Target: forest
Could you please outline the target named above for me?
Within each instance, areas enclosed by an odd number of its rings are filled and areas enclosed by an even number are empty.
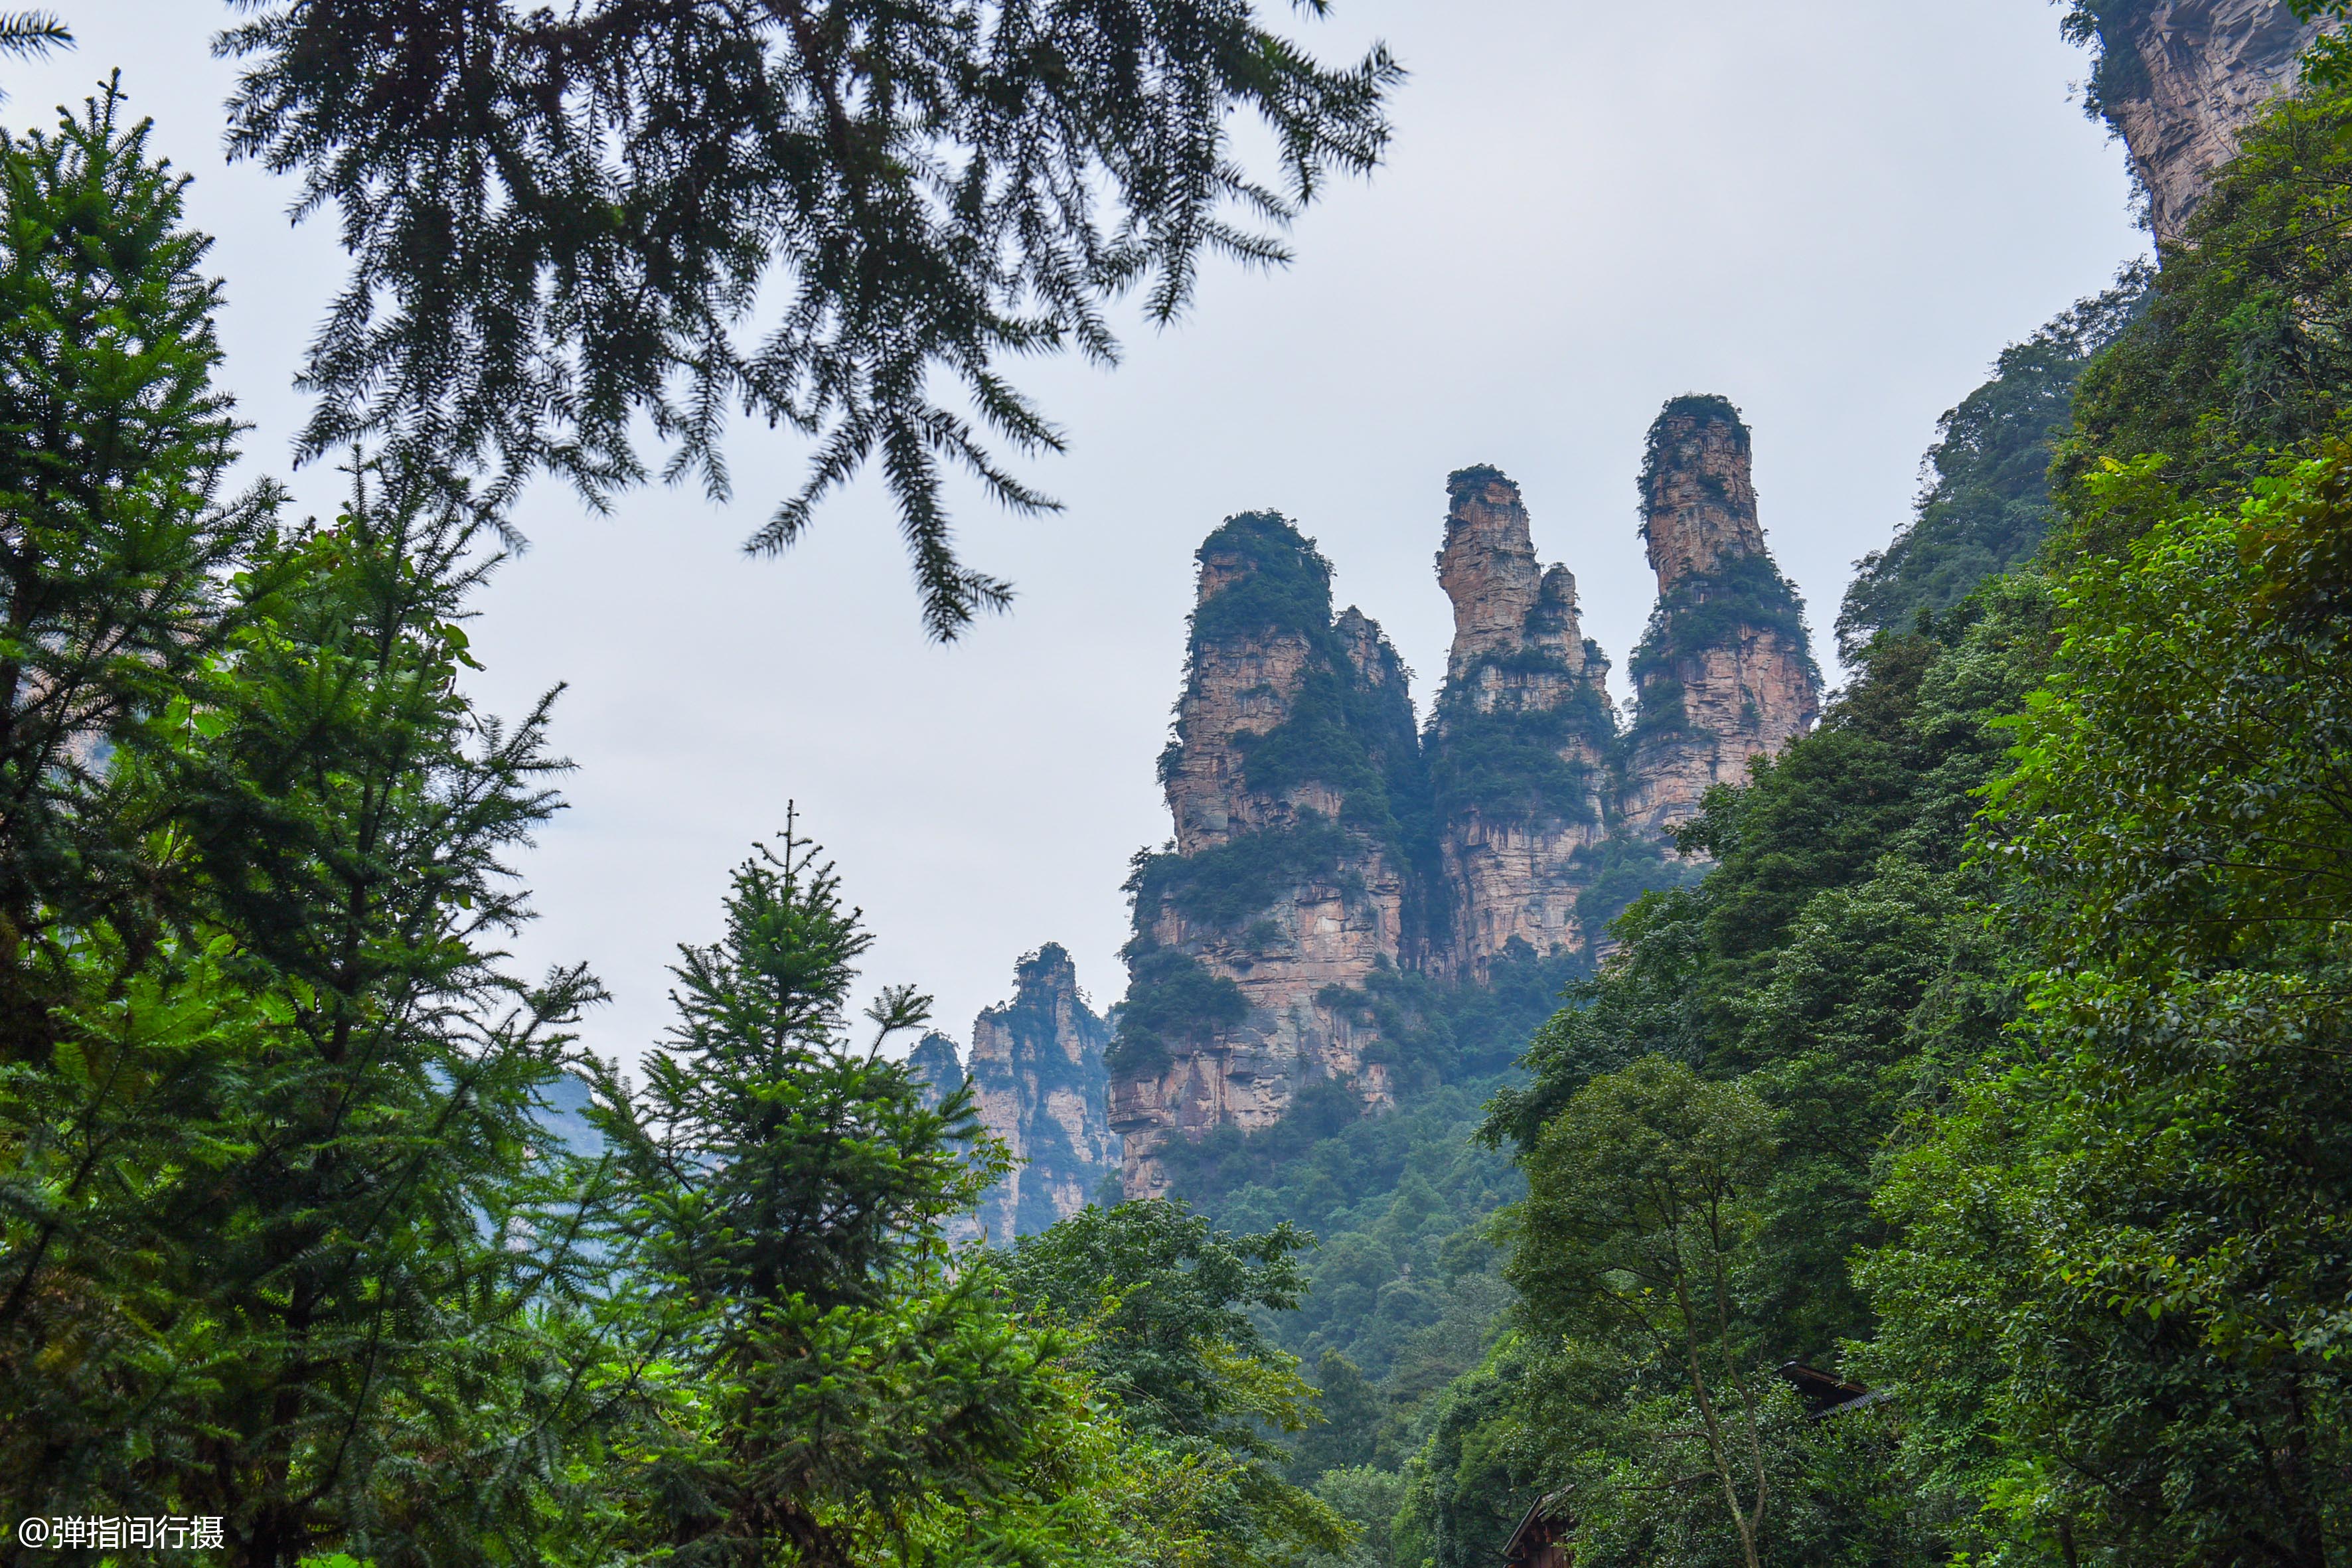
[[[2323,1568],[2352,1558],[2352,48],[2323,32],[2160,257],[2017,342],[1945,417],[1912,521],[1859,567],[1834,627],[1849,676],[1811,731],[1711,792],[1663,859],[1619,847],[1579,907],[1582,952],[1507,954],[1476,984],[1384,971],[1359,994],[1398,1084],[1380,1116],[1339,1082],[1307,1087],[1277,1125],[1169,1144],[1167,1197],[1101,1203],[993,1247],[963,1223],[1011,1158],[961,1089],[941,1094],[906,1060],[933,1003],[901,984],[856,1007],[871,933],[799,817],[734,868],[717,942],[677,948],[671,1029],[628,1073],[579,1040],[603,987],[584,967],[522,975],[504,948],[531,911],[510,862],[561,806],[555,697],[499,718],[467,695],[480,592],[510,545],[510,500],[535,475],[600,504],[666,470],[724,489],[727,409],[797,428],[818,456],[751,546],[778,549],[868,462],[898,510],[927,627],[946,641],[1007,592],[950,549],[940,469],[960,464],[1018,509],[1051,506],[998,464],[1056,437],[1001,367],[1023,353],[1112,356],[1104,302],[1137,289],[1173,320],[1205,255],[1278,261],[1280,221],[1386,145],[1387,56],[1326,67],[1234,5],[1021,8],[788,6],[797,35],[702,3],[515,12],[478,53],[438,0],[245,7],[231,137],[341,214],[353,275],[312,352],[305,452],[344,475],[340,513],[299,520],[276,482],[226,487],[247,432],[220,381],[219,292],[176,172],[114,88],[0,151],[0,1473],[1,1562],[372,1568],[660,1563],[827,1568],[1486,1568],[1535,1524],[1555,1566]],[[1244,920],[1267,868],[1141,858],[1130,890]],[[561,107],[578,92],[645,133],[614,175]],[[801,280],[785,323],[749,345],[735,335],[767,267]],[[1138,991],[1115,1049],[1149,1052],[1167,994],[1194,981],[1171,970]],[[81,1520],[209,1520],[208,1536],[133,1546]],[[1278,168],[1244,171],[1223,125],[1237,110],[1272,127]],[[896,157],[885,132],[910,115],[971,165]],[[2083,3],[2064,22],[2097,47],[2129,5]],[[929,401],[925,371],[961,379],[979,424]],[[9,18],[0,50],[62,42],[46,18]]]

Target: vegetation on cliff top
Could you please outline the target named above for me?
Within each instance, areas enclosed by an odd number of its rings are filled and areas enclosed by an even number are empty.
[[[1331,563],[1289,520],[1276,512],[1244,512],[1228,518],[1204,540],[1194,555],[1203,572],[1214,571],[1227,579],[1222,587],[1198,604],[1191,617],[1188,652],[1196,655],[1203,646],[1244,637],[1292,634],[1314,641],[1327,634],[1332,622]]]
[[[2352,1284],[2336,1236],[2347,1203],[2344,1054],[2345,774],[2352,448],[2340,438],[2347,368],[2333,359],[2329,216],[2350,163],[2338,89],[2283,106],[2252,136],[2135,320],[2084,374],[2042,549],[2006,574],[1969,585],[1962,551],[1936,563],[1966,595],[1877,628],[1854,649],[1859,670],[1815,732],[1707,800],[1685,839],[1717,859],[1704,881],[1641,899],[1616,922],[1617,952],[1533,1040],[1526,1081],[1494,1097],[1486,1135],[1517,1152],[1531,1186],[1507,1224],[1514,1308],[1484,1363],[1443,1396],[1390,1530],[1391,1560],[1455,1568],[1490,1560],[1517,1506],[1549,1497],[1579,1566],[1731,1563],[2321,1565],[2352,1548],[2341,1475],[2352,1411],[2336,1309]],[[2000,428],[1945,473],[2030,463],[2035,431],[1998,406],[2054,400],[2063,358],[1979,405]],[[1875,1384],[1885,1402],[1809,1421],[1770,1372],[1793,1358]]]
[[[1886,548],[1862,558],[1844,596],[1835,628],[1842,658],[1851,665],[1878,630],[1908,630],[1920,613],[1945,614],[1983,581],[2029,561],[2046,535],[2052,517],[2048,475],[2056,444],[2073,420],[2074,388],[2085,368],[2138,313],[2147,298],[2153,273],[2137,266],[2127,270],[2113,289],[2081,301],[1998,357],[1992,378],[1944,415],[1923,467],[1927,477],[1912,517]]]

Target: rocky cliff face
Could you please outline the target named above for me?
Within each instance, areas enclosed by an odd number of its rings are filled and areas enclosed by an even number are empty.
[[[1080,993],[1074,962],[1059,944],[1050,943],[1018,961],[1013,999],[981,1013],[975,1021],[966,1070],[978,1116],[1008,1147],[1017,1163],[983,1202],[979,1218],[992,1238],[1001,1241],[1040,1230],[1084,1207],[1119,1163],[1118,1142],[1106,1120],[1107,1081],[1103,1056],[1110,1033]]]
[[[2150,224],[2160,244],[2177,241],[2212,171],[2233,154],[2244,126],[2266,100],[2292,84],[2296,58],[2318,33],[2319,23],[2299,23],[2284,0],[2120,0],[2079,13],[2097,33],[2102,58],[2094,82],[2095,105],[2126,144],[2136,176],[2148,195]]]
[[[1700,797],[1712,784],[1742,780],[1749,757],[1775,752],[1811,728],[1819,712],[1822,679],[1811,657],[1800,599],[1772,564],[1760,527],[1752,481],[1749,431],[1730,404],[1718,396],[1690,396],[1670,401],[1651,428],[1642,479],[1644,537],[1660,596],[1643,643],[1630,663],[1638,699],[1622,808],[1627,829],[1661,837],[1695,813]]]
[[[1528,516],[1517,487],[1496,468],[1478,467],[1451,475],[1444,544],[1437,558],[1439,580],[1454,606],[1455,631],[1428,742],[1444,907],[1432,956],[1445,973],[1478,979],[1517,942],[1538,955],[1583,946],[1575,902],[1591,879],[1591,848],[1606,835],[1616,715],[1606,689],[1608,660],[1581,635],[1574,579],[1566,566],[1540,567],[1532,546]]]
[[[1135,899],[1129,988],[1111,1059],[1110,1126],[1125,1137],[1125,1188],[1131,1198],[1156,1194],[1167,1183],[1158,1152],[1169,1139],[1229,1122],[1254,1129],[1278,1121],[1301,1086],[1322,1079],[1348,1079],[1374,1104],[1388,1099],[1384,1073],[1363,1060],[1365,1027],[1323,998],[1328,987],[1352,987],[1406,947],[1407,877],[1392,796],[1412,787],[1420,765],[1403,669],[1376,625],[1353,609],[1332,617],[1328,564],[1286,521],[1269,513],[1229,519],[1203,545],[1184,690],[1161,774],[1177,833],[1172,852],[1139,858],[1130,889]]]

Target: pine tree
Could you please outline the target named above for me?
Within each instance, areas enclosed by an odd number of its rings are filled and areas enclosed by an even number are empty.
[[[13,1061],[45,1057],[64,932],[102,916],[131,933],[156,924],[160,868],[104,763],[119,746],[140,744],[144,717],[190,691],[235,626],[234,605],[217,582],[277,503],[267,484],[224,506],[215,501],[238,427],[213,377],[221,357],[211,319],[219,290],[200,270],[211,241],[183,225],[184,181],[148,151],[148,125],[123,126],[121,94],[110,87],[82,115],[0,148],[0,1049]]]

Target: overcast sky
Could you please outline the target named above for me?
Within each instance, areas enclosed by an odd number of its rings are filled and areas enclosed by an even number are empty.
[[[1286,23],[1328,58],[1384,37],[1412,74],[1395,101],[1392,156],[1372,180],[1339,186],[1296,228],[1296,265],[1268,275],[1211,268],[1191,318],[1171,331],[1133,331],[1118,371],[1040,363],[1024,380],[1068,432],[1071,454],[1022,470],[1068,506],[1048,519],[1011,519],[966,496],[961,537],[972,563],[1017,581],[1020,603],[948,649],[923,641],[887,499],[869,483],[827,504],[814,538],[783,560],[745,560],[736,545],[797,480],[798,443],[756,427],[732,443],[739,500],[718,509],[690,491],[645,490],[599,519],[551,487],[530,495],[521,518],[533,547],[502,570],[474,636],[486,705],[509,713],[563,681],[555,740],[577,763],[565,812],[523,864],[542,916],[518,947],[530,965],[587,959],[615,994],[587,1031],[600,1054],[635,1057],[667,1023],[666,967],[677,942],[712,938],[729,868],[797,801],[878,934],[866,980],[920,983],[960,1042],[977,1009],[1005,997],[1019,953],[1059,940],[1098,1005],[1119,995],[1126,858],[1170,831],[1151,769],[1177,693],[1194,547],[1225,514],[1273,507],[1294,518],[1337,565],[1337,595],[1381,622],[1415,671],[1423,710],[1452,627],[1433,573],[1449,469],[1490,461],[1521,483],[1540,556],[1576,572],[1586,625],[1622,670],[1654,595],[1635,531],[1634,481],[1643,431],[1664,398],[1694,390],[1730,396],[1755,429],[1756,479],[1770,545],[1807,596],[1822,657],[1852,564],[1906,519],[1937,416],[1981,380],[1995,354],[2141,253],[2121,151],[2077,107],[2085,58],[2062,41],[2049,0],[1692,0],[1674,5],[1557,0],[1335,0],[1329,21]],[[283,474],[303,405],[289,379],[342,266],[327,221],[289,227],[286,183],[221,160],[219,106],[231,77],[205,47],[227,7],[194,0],[58,0],[81,47],[41,63],[0,63],[9,121],[23,128],[115,66],[166,153],[196,176],[191,206],[226,286],[227,380],[255,429],[247,466]],[[306,507],[331,510],[334,475],[293,476]]]

